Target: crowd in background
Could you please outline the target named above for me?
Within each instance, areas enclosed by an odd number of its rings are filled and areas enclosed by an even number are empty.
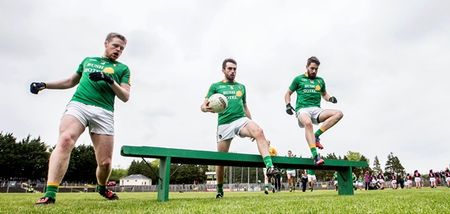
[[[433,171],[431,168],[427,174],[423,175],[417,170],[412,173],[408,173],[404,174],[398,173],[386,176],[382,173],[376,173],[365,171],[364,175],[358,179],[354,181],[355,187],[360,188],[364,187],[365,190],[380,189],[391,187],[393,189],[402,188],[413,188],[411,187],[419,188],[423,187],[425,182],[429,182],[429,186],[432,188],[435,188],[440,185],[450,187],[450,171],[448,167],[444,170],[438,171]]]

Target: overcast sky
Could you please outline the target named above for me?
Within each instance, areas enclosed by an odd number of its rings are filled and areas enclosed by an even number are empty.
[[[315,55],[321,60],[318,76],[325,78],[328,92],[339,100],[337,105],[322,101],[322,107],[342,110],[345,116],[337,125],[322,135],[323,154],[332,153],[343,156],[350,150],[359,152],[369,158],[372,167],[374,157],[378,156],[383,167],[390,152],[396,155],[409,173],[416,169],[424,173],[430,169],[441,170],[450,164],[449,120],[450,94],[450,26],[449,1],[387,1],[279,1],[211,1],[207,0],[169,1],[52,1],[0,0],[0,62],[2,66],[0,84],[0,131],[14,134],[19,140],[28,136],[39,137],[51,147],[57,142],[59,122],[65,107],[75,90],[46,90],[36,95],[29,93],[29,84],[34,81],[52,81],[67,78],[73,74],[85,56],[101,56],[104,50],[103,41],[108,32],[120,32],[128,38],[128,44],[120,60],[131,68],[131,97],[129,102],[123,103],[116,98],[114,167],[127,168],[133,159],[119,156],[121,145],[152,146],[206,150],[216,150],[215,138],[217,115],[200,111],[200,107],[211,83],[222,80],[221,63],[224,58],[232,57],[238,61],[237,81],[246,85],[248,105],[254,119],[264,130],[267,137],[283,156],[291,149],[296,155],[310,156],[303,129],[299,128],[295,119],[285,113],[284,95],[293,78],[305,71],[306,58]],[[257,154],[257,146],[248,139],[234,139],[230,151]],[[88,135],[84,132],[77,144],[91,144]]]

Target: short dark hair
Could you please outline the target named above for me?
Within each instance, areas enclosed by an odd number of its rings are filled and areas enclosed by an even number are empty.
[[[314,64],[320,65],[320,62],[318,58],[314,56],[310,56],[312,57],[308,58],[307,62],[307,66],[308,66],[312,63],[316,63]]]
[[[126,44],[127,42],[126,37],[118,33],[112,32],[108,34],[105,40],[105,41],[109,41],[108,42],[112,40],[113,38],[117,38],[125,42]]]
[[[237,63],[234,59],[230,58],[228,58],[224,60],[222,64],[222,69],[225,69],[226,67],[226,63],[229,62],[233,63],[233,64],[237,65]]]

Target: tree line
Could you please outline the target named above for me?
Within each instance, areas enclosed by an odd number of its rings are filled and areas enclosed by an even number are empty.
[[[48,159],[54,147],[50,147],[41,141],[40,137],[36,138],[27,137],[19,141],[14,137],[12,133],[6,133],[0,132],[0,180],[38,180],[45,181],[48,169]],[[94,148],[90,145],[78,145],[73,150],[71,154],[68,170],[63,180],[64,182],[77,183],[96,183],[96,178],[95,173],[97,164],[95,159]],[[356,176],[363,176],[364,172],[367,171],[377,174],[382,173],[386,176],[397,174],[403,175],[405,172],[397,156],[394,156],[392,152],[388,155],[384,170],[382,169],[377,156],[375,156],[372,169],[370,166],[370,160],[358,152],[350,151],[342,157],[332,153],[325,155],[324,159],[339,159],[359,161],[366,161],[370,167],[362,168],[354,168],[353,171]],[[205,172],[210,171],[215,171],[215,166],[184,164],[172,164],[170,183],[177,184],[205,183],[207,179]],[[110,180],[118,181],[125,176],[135,174],[141,174],[152,179],[154,184],[158,184],[159,160],[154,160],[150,162],[143,160],[133,160],[128,169],[113,169]],[[224,183],[251,183],[264,180],[262,168],[236,167],[225,167]],[[332,179],[334,171],[316,170],[316,176],[319,181],[328,181]]]
[[[0,132],[0,180],[18,180],[22,181],[31,180],[37,181],[35,180],[45,181],[48,170],[48,162],[50,155],[54,148],[54,147],[51,148],[43,142],[41,141],[40,137],[31,139],[30,135],[19,141],[14,137],[12,133],[6,133]],[[64,181],[71,182],[78,182],[91,183],[96,182],[96,178],[95,173],[97,164],[95,159],[93,146],[88,145],[79,145],[72,150],[70,161],[67,172],[64,178]]]
[[[0,181],[5,180],[28,181],[28,180],[45,182],[48,170],[48,161],[51,153],[55,147],[51,147],[41,141],[40,137],[36,138],[27,137],[19,141],[14,137],[12,133],[6,133],[0,132]],[[87,183],[96,184],[96,169],[97,165],[93,146],[89,145],[78,145],[72,151],[67,172],[62,182],[75,183]],[[189,165],[174,165],[171,166],[171,183],[178,184],[187,184],[195,182],[200,183],[204,183],[206,179],[207,166]],[[142,174],[152,179],[154,184],[158,182],[159,159],[148,164],[144,161],[136,161],[134,160],[128,169],[113,169],[109,180],[118,181],[125,176],[135,174]]]

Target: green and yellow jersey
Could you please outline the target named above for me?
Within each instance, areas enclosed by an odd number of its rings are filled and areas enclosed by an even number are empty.
[[[246,116],[244,109],[244,105],[246,102],[246,90],[244,85],[236,82],[227,82],[221,81],[212,84],[209,89],[206,98],[208,98],[212,95],[218,93],[222,94],[227,97],[228,105],[224,112],[218,113],[218,125],[228,124],[236,120]]]
[[[297,97],[295,110],[297,111],[301,108],[314,107],[320,107],[321,98],[322,94],[326,92],[326,88],[324,80],[320,76],[313,79],[308,78],[307,74],[305,73],[294,78],[294,79],[289,87],[289,90],[297,93]]]
[[[115,94],[110,85],[103,81],[98,81],[96,82],[89,79],[89,74],[93,72],[102,72],[108,75],[116,82],[120,84],[123,83],[130,84],[130,71],[127,65],[114,61],[104,57],[86,57],[80,64],[76,72],[81,78],[75,93],[70,101],[77,101],[89,105],[97,106],[110,111],[114,111],[114,106]]]

